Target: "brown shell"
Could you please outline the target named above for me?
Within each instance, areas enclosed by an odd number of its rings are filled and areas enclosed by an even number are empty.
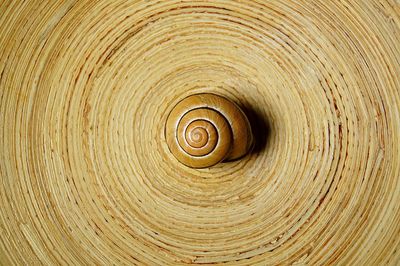
[[[175,106],[168,117],[166,124],[165,133],[168,146],[175,157],[181,162],[188,166],[195,168],[202,168],[212,166],[224,160],[234,160],[239,158],[246,154],[252,146],[253,140],[250,124],[247,118],[241,109],[233,102],[221,96],[208,93],[203,93],[190,96],[184,99]],[[194,142],[194,137],[198,138]]]

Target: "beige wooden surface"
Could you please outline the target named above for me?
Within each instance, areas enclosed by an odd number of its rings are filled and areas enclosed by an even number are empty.
[[[400,1],[327,1],[323,0],[297,1],[174,1],[33,1],[7,0],[0,3],[0,264],[5,265],[94,265],[174,265],[219,263],[233,265],[398,265],[400,260]],[[192,169],[179,162],[170,152],[164,134],[167,117],[174,106],[185,97],[202,92],[220,94],[237,103],[248,116],[254,133],[255,149],[242,159],[203,169]]]

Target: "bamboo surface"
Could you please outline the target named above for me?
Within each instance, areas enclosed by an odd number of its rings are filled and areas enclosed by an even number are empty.
[[[3,0],[0,7],[0,265],[176,265],[199,264],[258,265],[400,265],[400,2],[392,0],[334,1],[316,0],[282,1],[189,1],[185,0],[147,1],[93,0],[71,1]],[[240,106],[249,118],[254,135],[255,146],[252,152],[239,160],[218,164],[212,168],[192,169],[179,162],[170,152],[164,134],[167,117],[175,105],[187,96],[205,92],[226,96]]]

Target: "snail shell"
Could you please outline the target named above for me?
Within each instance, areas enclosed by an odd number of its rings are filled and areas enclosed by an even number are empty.
[[[208,93],[191,95],[179,102],[172,110],[167,119],[165,133],[168,146],[173,155],[182,163],[190,167],[197,168],[203,168],[212,166],[224,160],[227,161],[238,159],[247,153],[252,146],[253,140],[250,124],[247,118],[239,106],[224,97]]]

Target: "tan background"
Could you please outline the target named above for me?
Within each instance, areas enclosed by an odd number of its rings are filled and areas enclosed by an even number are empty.
[[[400,253],[400,9],[398,1],[111,1],[1,1],[0,9],[0,264],[71,264],[118,264],[175,265],[194,263],[222,263],[240,265],[306,264],[313,265],[399,265]],[[256,149],[241,160],[201,170],[191,169],[178,162],[169,152],[163,132],[167,116],[173,106],[184,97],[199,92],[211,92],[223,95],[238,103],[248,115],[255,130]]]

